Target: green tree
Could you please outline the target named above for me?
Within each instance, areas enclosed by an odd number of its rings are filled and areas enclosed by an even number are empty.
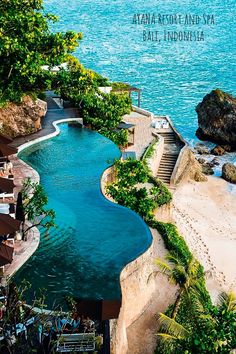
[[[232,293],[222,293],[219,297],[219,301],[217,306],[200,306],[195,300],[191,305],[187,302],[182,310],[182,314],[178,315],[178,320],[173,319],[164,314],[160,314],[158,320],[161,327],[157,335],[159,339],[156,354],[171,354],[173,353],[180,354],[184,353],[189,354],[193,353],[200,354],[225,354],[229,354],[236,346],[235,332],[236,330],[236,296]]]
[[[143,165],[142,161],[137,160],[130,158],[124,161],[118,160],[117,160],[114,166],[117,177],[117,180],[120,186],[123,186],[129,189],[132,188],[135,184],[140,183],[144,183],[148,181],[148,175],[146,167]]]
[[[183,297],[188,295],[189,299],[193,294],[198,295],[198,292],[200,292],[199,281],[199,269],[200,265],[198,261],[192,256],[187,263],[179,257],[168,254],[166,258],[168,262],[163,261],[160,259],[156,259],[155,263],[159,268],[162,273],[168,276],[169,280],[179,287],[178,295],[174,304],[171,316],[174,320],[175,319],[181,303]]]
[[[56,226],[55,223],[55,212],[51,209],[47,209],[45,208],[48,202],[48,199],[43,188],[40,184],[32,182],[29,178],[24,183],[22,190],[23,205],[23,209],[26,219],[30,220],[31,226],[23,226],[23,240],[28,232],[32,227],[40,226],[47,230],[51,228]]]
[[[53,86],[57,89],[57,93],[60,94],[63,99],[68,100],[77,108],[83,118],[85,124],[89,125],[89,126],[110,139],[120,146],[125,146],[128,141],[128,136],[127,131],[122,130],[120,131],[116,129],[125,114],[129,113],[131,109],[131,100],[126,93],[117,94],[112,92],[105,94],[98,88],[102,86],[109,86],[111,85],[108,80],[97,73],[83,67],[79,60],[69,55],[66,60],[68,64],[67,69],[60,70],[58,74],[54,76],[54,81]]]
[[[49,23],[57,21],[57,17],[43,12],[42,0],[1,0],[0,5],[0,104],[9,101],[19,101],[24,93],[42,91],[51,87],[52,75],[51,73],[41,69],[42,64],[51,66],[60,64],[65,61],[68,54],[73,52],[78,44],[78,40],[82,38],[82,34],[71,31],[64,33],[60,32],[54,33],[49,30]]]

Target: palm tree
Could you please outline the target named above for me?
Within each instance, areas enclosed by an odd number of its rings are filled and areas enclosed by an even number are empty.
[[[174,304],[174,307],[171,316],[171,318],[175,319],[183,297],[185,295],[190,296],[199,292],[200,297],[199,278],[199,263],[193,256],[189,259],[187,263],[180,258],[173,256],[169,254],[165,257],[168,263],[159,259],[154,260],[156,264],[159,268],[161,273],[167,275],[170,281],[179,286],[179,290],[178,295]]]
[[[220,315],[220,319],[212,313],[205,312],[204,308],[197,297],[194,297],[193,305],[194,309],[193,312],[190,308],[191,314],[194,318],[195,327],[194,327],[197,332],[198,322],[200,320],[206,320],[205,325],[205,330],[209,332],[208,341],[210,342],[204,342],[209,345],[209,352],[216,353],[225,348],[225,350],[235,348],[236,341],[234,333],[236,327],[231,325],[235,323],[236,313],[236,295],[232,292],[228,293],[223,293],[219,296],[218,309]],[[176,321],[174,318],[169,317],[162,313],[158,314],[158,321],[161,328],[157,335],[165,345],[165,350],[172,348],[172,353],[176,342],[190,338],[193,333],[184,326]],[[214,332],[213,337],[210,335]],[[212,346],[212,342],[214,342],[214,346]],[[232,319],[232,313],[234,317]],[[222,337],[225,331],[225,335]],[[206,338],[202,339],[206,341]],[[194,336],[192,340],[194,341]]]
[[[224,292],[219,295],[219,297],[218,306],[227,312],[231,312],[236,313],[236,296],[232,291],[228,293]]]

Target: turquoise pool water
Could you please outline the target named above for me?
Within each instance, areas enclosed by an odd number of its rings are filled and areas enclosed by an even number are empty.
[[[236,8],[235,0],[184,0],[180,1],[168,0],[132,0],[87,0],[83,1],[75,0],[70,0],[69,5],[67,0],[45,0],[45,9],[61,17],[59,21],[54,28],[61,31],[68,30],[83,31],[84,39],[76,53],[84,65],[95,70],[114,81],[118,80],[128,82],[143,89],[142,106],[158,114],[169,114],[176,125],[185,138],[190,142],[196,141],[195,133],[197,126],[197,118],[195,107],[209,91],[218,87],[236,95],[236,47],[235,43],[236,23]],[[194,15],[213,14],[215,18],[215,25],[184,26],[180,25],[162,27],[158,25],[137,26],[132,23],[134,13],[177,14],[190,14]],[[142,42],[142,29],[159,31],[168,30],[204,30],[205,42]]]
[[[74,295],[79,297],[113,299],[120,298],[119,274],[122,268],[128,263],[146,250],[152,241],[149,229],[140,217],[128,209],[107,201],[100,192],[100,178],[102,173],[115,159],[120,157],[120,151],[112,142],[94,131],[83,129],[63,123],[59,125],[61,132],[57,137],[34,145],[21,153],[20,157],[39,172],[42,184],[45,189],[49,199],[49,206],[55,210],[57,216],[56,221],[58,228],[51,231],[48,236],[42,233],[40,246],[36,252],[31,258],[20,270],[15,277],[17,281],[25,279],[31,282],[33,291],[46,287],[48,304],[51,305],[55,299],[59,300],[65,295]]]

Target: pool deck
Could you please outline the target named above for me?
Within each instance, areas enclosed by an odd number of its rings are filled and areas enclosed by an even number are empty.
[[[42,128],[41,130],[37,132],[23,137],[15,138],[13,142],[9,145],[16,147],[18,147],[26,143],[48,135],[54,132],[56,130],[55,129],[52,123],[58,120],[65,119],[74,118],[78,118],[78,113],[76,109],[71,108],[61,109],[59,108],[55,109],[55,108],[51,109],[49,108],[46,115],[42,121]]]
[[[153,134],[156,130],[151,127],[152,118],[133,111],[129,114],[124,116],[123,120],[128,123],[133,124],[134,124],[135,127],[134,144],[126,148],[125,151],[132,152],[134,151],[137,159],[140,159],[145,150],[149,144],[153,141],[154,137]]]
[[[30,229],[27,236],[27,241],[15,241],[14,246],[14,258],[11,264],[6,265],[4,271],[4,276],[5,278],[9,278],[13,276],[34,253],[37,249],[39,245],[40,241],[40,235],[39,230],[35,227],[31,229]]]
[[[15,241],[14,246],[15,251],[15,255],[13,260],[11,264],[6,265],[4,269],[4,275],[1,280],[4,283],[4,279],[12,277],[24,264],[34,253],[37,249],[39,245],[40,241],[40,231],[35,227],[28,232],[27,241]],[[15,147],[19,147],[24,144],[38,139],[53,133],[55,132],[55,128],[52,123],[62,119],[77,118],[78,116],[77,110],[72,108],[63,109],[57,108],[52,104],[50,104],[47,113],[42,122],[42,129],[39,131],[30,135],[23,137],[15,138],[11,145]],[[12,155],[10,159],[13,165],[14,183],[15,184],[14,193],[15,197],[21,189],[25,179],[30,178],[34,182],[39,182],[40,178],[38,173],[30,166],[18,158],[17,155]]]

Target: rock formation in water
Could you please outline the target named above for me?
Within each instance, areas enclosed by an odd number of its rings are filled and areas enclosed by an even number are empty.
[[[6,107],[0,108],[0,133],[7,136],[11,137],[22,136],[30,134],[35,132],[41,129],[41,119],[45,116],[46,112],[47,105],[44,101],[38,100],[34,101],[30,96],[25,96],[20,103],[9,103]]]
[[[198,154],[202,155],[206,155],[210,154],[210,150],[209,149],[205,144],[201,143],[197,143],[195,147],[194,148],[194,152],[196,152]]]
[[[220,156],[224,155],[225,151],[226,152],[224,148],[222,146],[218,145],[216,146],[211,150],[211,154],[218,156]]]
[[[221,144],[225,144],[229,145],[235,149],[236,147],[236,99],[230,95],[218,89],[216,89],[209,94],[205,96],[202,102],[196,107],[196,111],[198,115],[198,128],[196,134],[199,139],[203,140],[207,140]]]
[[[227,181],[236,184],[236,166],[230,163],[225,163],[222,168],[222,178],[223,178]]]

